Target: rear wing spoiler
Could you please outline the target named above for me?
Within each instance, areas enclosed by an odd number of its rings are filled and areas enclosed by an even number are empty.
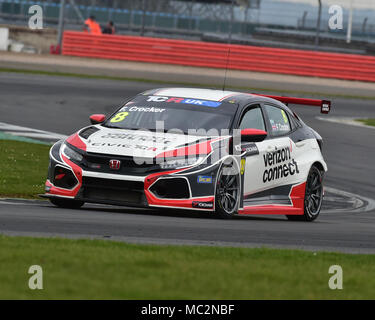
[[[312,99],[302,98],[291,97],[277,96],[271,95],[257,94],[253,94],[255,95],[267,97],[277,100],[286,104],[290,103],[293,104],[303,105],[314,106],[320,107],[320,111],[324,114],[328,114],[330,112],[331,106],[331,101],[327,100]]]

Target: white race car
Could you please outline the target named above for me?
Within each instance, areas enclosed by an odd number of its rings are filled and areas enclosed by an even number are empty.
[[[90,117],[92,125],[82,129],[68,138],[53,145],[50,152],[50,162],[44,197],[48,197],[53,204],[62,207],[78,208],[86,202],[129,206],[185,209],[214,212],[221,217],[227,218],[237,214],[282,214],[293,220],[313,221],[319,215],[323,198],[323,177],[328,168],[321,153],[322,137],[308,126],[292,111],[284,103],[319,106],[322,113],[329,113],[330,101],[264,95],[205,89],[173,88],[163,88],[144,92],[128,100],[111,117],[96,114]]]

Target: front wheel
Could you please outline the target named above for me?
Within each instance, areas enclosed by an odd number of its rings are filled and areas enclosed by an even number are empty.
[[[83,206],[84,202],[82,201],[69,199],[57,198],[51,198],[49,199],[51,203],[58,207],[65,208],[74,209],[78,209]]]
[[[310,170],[306,183],[306,186],[304,202],[304,215],[287,215],[287,219],[295,221],[312,221],[316,219],[319,215],[321,209],[323,198],[323,191],[322,174],[317,167],[313,166]]]
[[[237,213],[240,195],[240,179],[238,174],[238,170],[235,169],[233,162],[229,164],[223,164],[220,169],[217,180],[216,184],[215,203],[215,212],[219,218],[230,218],[236,213]]]

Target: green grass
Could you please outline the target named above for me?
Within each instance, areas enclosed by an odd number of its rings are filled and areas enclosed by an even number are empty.
[[[50,146],[46,145],[9,140],[0,140],[0,197],[13,197],[36,198],[38,193],[44,193],[44,185],[47,174],[48,164],[48,155]]]
[[[0,299],[197,299],[375,299],[375,255],[353,255],[333,253],[318,253],[290,250],[205,247],[136,245],[100,240],[71,240],[10,237],[0,236]],[[31,265],[40,265],[43,269],[43,290],[29,290],[28,285],[28,270]],[[336,264],[341,265],[343,269],[343,290],[332,290],[328,288],[329,267]]]
[[[357,121],[364,123],[365,125],[374,126],[375,126],[375,119],[358,119]]]
[[[207,87],[219,89],[222,89],[222,85],[206,84],[193,82],[179,81],[173,81],[157,80],[142,78],[120,77],[114,76],[96,75],[73,73],[51,71],[33,70],[9,68],[0,68],[0,72],[4,72],[28,74],[32,74],[54,76],[70,77],[92,79],[101,79],[123,81],[141,82],[145,83],[166,84],[196,87]],[[370,96],[354,95],[330,93],[295,90],[278,89],[278,90],[266,88],[243,86],[235,86],[227,85],[226,89],[257,92],[269,92],[273,93],[277,92],[283,94],[304,95],[330,98],[356,99],[371,100],[375,100],[375,96]]]

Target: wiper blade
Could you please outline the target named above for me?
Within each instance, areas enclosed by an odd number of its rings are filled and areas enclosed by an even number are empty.
[[[185,134],[185,135],[189,133],[184,131],[180,131],[174,132],[175,131],[170,132],[170,129],[163,129],[157,128],[159,129],[151,128],[131,128],[123,127],[108,125],[103,125],[104,127],[109,128],[119,129],[128,130],[136,130],[156,132],[160,133]]]
[[[104,127],[109,128],[117,129],[130,130],[139,130],[139,128],[126,128],[118,126],[107,125],[103,125]]]
[[[185,135],[189,133],[181,130],[176,131],[169,129],[162,129],[158,128],[158,129],[153,128],[151,129],[144,129],[147,130],[154,132],[168,133],[173,134],[185,134]]]

